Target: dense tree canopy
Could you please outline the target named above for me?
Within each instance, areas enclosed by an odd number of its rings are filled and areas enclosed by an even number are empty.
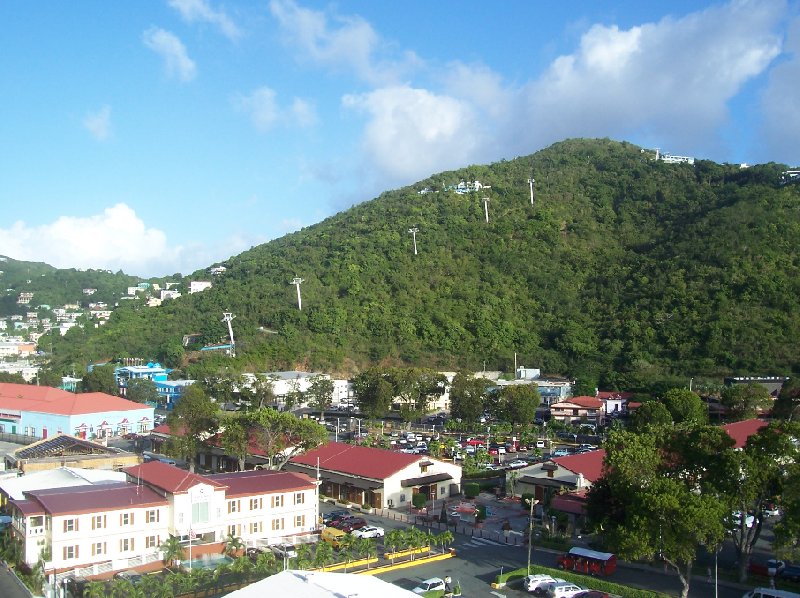
[[[567,140],[529,156],[442,173],[358,205],[320,223],[232,257],[213,288],[150,309],[135,301],[120,303],[107,325],[52,337],[57,368],[66,374],[73,364],[108,356],[166,354],[190,367],[200,355],[177,350],[182,335],[199,332],[206,343],[228,337],[220,315],[227,310],[236,313],[237,358],[228,362],[237,371],[284,370],[303,363],[310,369],[356,373],[378,363],[442,369],[510,369],[515,355],[545,372],[572,375],[601,386],[634,389],[677,374],[715,376],[754,372],[787,373],[800,369],[794,344],[800,335],[799,185],[779,185],[783,165],[767,164],[746,169],[699,160],[694,164],[665,164],[634,145],[601,140]],[[493,217],[487,225],[477,196],[447,191],[448,185],[474,179],[491,186]],[[297,310],[289,280],[303,276],[303,311]],[[421,251],[414,256],[406,230],[416,225]],[[537,182],[537,199],[531,206],[526,181],[533,173]]]
[[[477,378],[469,372],[458,372],[453,379],[450,390],[450,413],[452,417],[467,423],[477,423],[486,410],[486,394],[491,382],[483,378]]]
[[[687,389],[676,388],[667,392],[663,398],[663,402],[675,423],[689,423],[700,424],[705,423],[708,419],[708,411],[706,406],[698,395]]]

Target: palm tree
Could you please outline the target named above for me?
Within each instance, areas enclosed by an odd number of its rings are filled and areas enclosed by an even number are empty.
[[[352,560],[357,538],[350,534],[346,534],[340,538],[339,543],[339,548],[345,558],[345,561],[348,565]],[[345,573],[347,568],[345,566]]]
[[[235,557],[242,551],[245,546],[244,542],[241,537],[239,537],[229,532],[224,541],[224,546],[223,553],[230,557]]]
[[[294,566],[298,569],[307,569],[313,561],[313,558],[311,552],[311,548],[309,544],[302,544],[297,547],[297,555],[294,560]]]
[[[183,547],[178,537],[174,536],[169,536],[161,545],[159,549],[162,553],[162,559],[168,567],[174,566],[175,562],[183,559]]]
[[[317,544],[313,562],[315,566],[324,569],[326,565],[330,564],[334,560],[333,548],[330,543],[322,541]]]
[[[408,546],[412,549],[411,560],[414,560],[414,551],[419,548],[429,545],[429,535],[413,526],[407,531],[407,538]]]
[[[106,598],[107,594],[106,584],[102,581],[92,581],[87,584],[83,594],[85,598]]]
[[[446,530],[436,536],[437,543],[442,546],[442,552],[444,553],[446,545],[448,548],[454,541],[454,535],[450,530]]]
[[[270,551],[266,551],[259,554],[256,559],[255,570],[258,574],[270,575],[278,571],[276,567],[277,562],[274,553]],[[324,545],[328,543],[320,543]]]
[[[376,539],[372,538],[362,538],[360,537],[355,540],[354,549],[358,557],[367,559],[377,555],[377,546]]]
[[[384,546],[392,555],[391,561],[394,562],[394,554],[399,548],[404,540],[403,539],[403,530],[395,529],[386,533],[384,539]]]

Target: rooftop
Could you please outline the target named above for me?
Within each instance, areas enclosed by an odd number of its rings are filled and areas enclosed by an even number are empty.
[[[302,490],[316,487],[315,480],[302,473],[296,472],[261,470],[247,471],[215,474],[204,476],[204,479],[214,481],[227,486],[226,496],[230,497]]]
[[[599,479],[602,475],[603,469],[603,463],[606,452],[603,448],[593,451],[561,457],[553,458],[552,461],[561,467],[569,470],[576,474],[582,474],[585,479],[592,483]]]
[[[553,404],[550,408],[566,405],[576,405],[588,409],[600,409],[603,405],[602,401],[597,397],[585,396],[577,396]]]
[[[0,409],[6,410],[36,412],[60,415],[71,415],[90,414],[106,412],[129,411],[148,409],[147,406],[129,400],[99,392],[75,394],[58,388],[9,383],[0,383]]]
[[[290,459],[289,463],[314,467],[318,465],[322,469],[349,474],[356,476],[382,480],[419,461],[421,456],[382,449],[352,445],[335,442],[330,442],[317,448]]]
[[[735,442],[735,448],[743,448],[747,442],[749,437],[768,425],[766,421],[758,419],[750,419],[723,425],[723,427],[728,434]]]
[[[206,484],[220,488],[224,488],[227,484],[212,480],[208,477],[192,473],[160,461],[153,461],[128,468],[123,470],[128,476],[129,482],[140,481],[169,493],[174,494],[186,493],[197,484]]]
[[[125,482],[125,473],[107,470],[82,469],[62,467],[54,469],[30,473],[21,476],[0,480],[0,493],[10,498],[19,500],[24,499],[24,491],[53,488],[63,488],[73,486],[83,486]]]
[[[137,508],[150,506],[167,505],[168,501],[148,487],[124,482],[105,484],[101,487],[93,486],[78,486],[72,487],[43,489],[26,491],[24,494],[27,499],[39,503],[49,515],[75,514],[108,510],[115,510],[125,508]]]

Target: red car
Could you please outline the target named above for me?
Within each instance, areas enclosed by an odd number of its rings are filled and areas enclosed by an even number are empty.
[[[348,533],[355,529],[358,529],[367,525],[367,521],[362,518],[358,518],[354,517],[337,522],[332,525],[342,531]]]
[[[587,590],[574,595],[576,596],[572,598],[610,598],[609,594],[605,592],[594,590]]]

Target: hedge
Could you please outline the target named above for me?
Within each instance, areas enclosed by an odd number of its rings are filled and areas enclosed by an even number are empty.
[[[473,482],[463,484],[463,489],[464,493],[467,498],[474,498],[478,496],[480,492],[480,484]]]
[[[583,587],[590,586],[591,589],[605,592],[627,598],[670,598],[669,595],[649,590],[638,589],[601,579],[584,575],[580,575],[559,569],[555,569],[532,564],[530,569],[531,573],[542,573],[557,577]],[[527,574],[527,568],[522,568],[498,575],[495,583],[508,582],[523,579]]]

